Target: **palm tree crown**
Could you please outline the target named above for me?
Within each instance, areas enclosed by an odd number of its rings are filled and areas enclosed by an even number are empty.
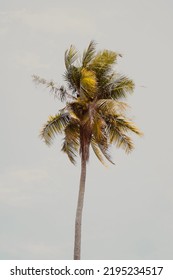
[[[66,102],[65,107],[54,116],[50,116],[48,120],[42,129],[41,136],[45,141],[46,144],[50,145],[56,134],[64,134],[62,151],[66,153],[74,165],[76,156],[79,152],[83,160],[89,160],[89,147],[91,146],[99,160],[104,164],[104,157],[113,164],[109,152],[109,147],[115,143],[117,147],[122,147],[126,152],[130,152],[134,147],[132,140],[127,134],[131,131],[138,135],[143,135],[132,121],[126,117],[125,112],[128,106],[122,99],[127,97],[134,89],[134,84],[132,80],[123,75],[116,73],[113,68],[117,61],[119,54],[115,52],[107,50],[96,52],[96,45],[94,41],[91,41],[88,47],[84,52],[82,58],[80,58],[78,52],[73,45],[65,52],[65,65],[66,69],[64,75],[67,87],[62,86],[58,88],[54,82],[46,80],[34,75],[33,78],[36,83],[45,85],[62,101]]]

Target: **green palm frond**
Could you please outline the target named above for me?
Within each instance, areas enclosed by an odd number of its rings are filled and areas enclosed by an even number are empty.
[[[64,78],[68,85],[68,87],[72,92],[74,94],[79,95],[80,87],[81,71],[80,67],[71,66],[66,72],[65,70],[64,77]]]
[[[125,98],[127,95],[128,94],[133,92],[135,86],[133,81],[124,76],[120,76],[118,79],[114,80],[112,84],[108,85],[108,93],[110,96],[110,97],[114,99]]]
[[[108,74],[111,69],[112,69],[112,65],[115,64],[118,54],[112,51],[106,50],[102,51],[97,53],[97,54],[90,64],[90,69],[96,72],[97,76],[99,77],[105,74]]]
[[[74,63],[78,58],[78,52],[74,46],[72,44],[68,50],[66,50],[65,55],[65,65],[67,70],[69,70],[69,69]]]
[[[43,127],[40,134],[41,138],[43,138],[46,144],[48,145],[52,144],[52,142],[56,134],[62,133],[69,122],[70,118],[68,113],[60,113],[54,116],[50,116],[47,122]]]
[[[96,45],[95,41],[92,40],[89,45],[87,49],[84,51],[82,59],[82,65],[83,67],[87,67],[87,66],[92,60],[94,58]]]
[[[132,151],[134,147],[134,145],[132,139],[121,131],[115,124],[115,126],[111,125],[110,124],[109,131],[110,143],[113,144],[114,142],[119,149],[120,147],[124,149],[126,153],[128,153]]]

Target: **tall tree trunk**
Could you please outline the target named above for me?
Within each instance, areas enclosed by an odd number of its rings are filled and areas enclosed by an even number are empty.
[[[75,228],[75,234],[74,251],[74,260],[80,260],[81,246],[81,230],[82,218],[82,214],[84,198],[85,187],[86,175],[86,159],[82,157],[81,158],[81,173],[79,190],[78,199],[77,209],[76,213]]]

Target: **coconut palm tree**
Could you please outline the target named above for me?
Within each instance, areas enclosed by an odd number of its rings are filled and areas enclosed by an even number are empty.
[[[65,53],[65,65],[66,69],[64,75],[67,86],[57,87],[53,81],[48,81],[39,77],[34,75],[33,78],[36,83],[44,85],[50,89],[62,102],[65,101],[65,106],[55,116],[51,116],[43,127],[41,132],[41,136],[47,145],[51,144],[56,134],[61,134],[64,136],[63,140],[62,151],[66,153],[71,162],[75,164],[75,159],[78,153],[81,158],[81,172],[75,226],[74,259],[79,261],[81,250],[81,233],[82,213],[84,198],[87,161],[88,163],[90,146],[100,161],[104,164],[104,158],[113,164],[109,151],[110,146],[115,145],[124,149],[128,154],[134,147],[132,139],[129,137],[128,132],[133,132],[138,135],[143,135],[135,124],[125,116],[125,112],[128,106],[123,100],[134,90],[134,84],[132,80],[123,75],[120,75],[114,71],[113,67],[117,61],[117,58],[122,55],[112,51],[106,50],[96,52],[96,45],[94,41],[91,41],[88,47],[84,52],[82,57],[80,57],[75,47],[71,46]]]

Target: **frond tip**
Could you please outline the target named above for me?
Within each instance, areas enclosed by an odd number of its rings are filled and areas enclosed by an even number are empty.
[[[95,53],[96,44],[95,41],[92,40],[89,45],[87,49],[84,51],[82,61],[82,66],[85,67],[91,62],[94,57]]]
[[[69,70],[69,69],[74,63],[78,58],[78,52],[74,46],[72,44],[68,50],[66,50],[65,55],[65,65],[67,70]]]

